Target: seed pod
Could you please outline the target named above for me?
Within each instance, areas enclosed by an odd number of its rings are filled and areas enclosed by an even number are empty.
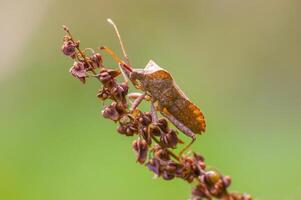
[[[220,174],[214,171],[207,171],[205,175],[205,178],[206,182],[210,183],[208,184],[213,184],[217,183],[220,179],[221,178]]]

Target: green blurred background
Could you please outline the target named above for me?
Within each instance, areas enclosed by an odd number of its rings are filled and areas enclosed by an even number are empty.
[[[233,178],[231,189],[250,193],[257,199],[281,200],[286,199],[301,199],[301,95],[300,91],[301,55],[301,5],[299,0],[255,0],[251,1],[231,0],[187,0],[117,1],[111,0],[75,1],[43,0],[15,1],[1,0],[0,5],[1,28],[0,77],[0,200],[57,200],[110,199],[187,199],[192,186],[180,180],[170,181],[154,180],[150,171],[136,163],[131,147],[132,138],[127,138],[116,133],[114,124],[100,117],[101,106],[95,96],[99,85],[95,80],[83,85],[67,72],[73,61],[63,56],[60,50],[63,35],[62,24],[68,25],[77,39],[81,40],[82,47],[96,48],[101,45],[108,45],[120,54],[120,49],[112,29],[105,20],[110,16],[118,25],[133,65],[142,69],[151,58],[172,73],[178,84],[185,92],[203,111],[207,120],[207,133],[199,138],[192,148],[205,155],[208,164]],[[111,67],[115,65],[110,58],[105,57]]]

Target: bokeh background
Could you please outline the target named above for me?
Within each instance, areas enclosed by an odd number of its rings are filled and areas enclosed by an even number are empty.
[[[110,16],[118,25],[133,65],[142,69],[151,58],[172,73],[178,84],[185,92],[203,111],[207,120],[207,133],[199,137],[193,148],[205,155],[208,165],[232,176],[233,182],[231,189],[251,193],[255,199],[288,200],[301,199],[301,94],[300,90],[301,56],[301,5],[299,0],[255,0],[251,1],[231,0],[154,0],[150,1],[128,0],[96,0],[88,1],[66,0],[38,0],[16,1],[0,0],[1,40],[0,61],[0,200],[42,200],[125,199],[187,199],[192,187],[181,180],[165,181],[152,179],[152,174],[144,167],[136,163],[131,147],[132,138],[127,138],[116,133],[115,125],[100,116],[101,105],[95,97],[99,84],[93,80],[84,85],[67,73],[73,62],[62,55],[60,49],[63,35],[62,24],[68,25],[77,39],[81,40],[82,47],[97,47],[101,45],[108,45],[120,54],[120,49],[112,29],[105,20]],[[116,66],[110,58],[106,57],[108,65]]]

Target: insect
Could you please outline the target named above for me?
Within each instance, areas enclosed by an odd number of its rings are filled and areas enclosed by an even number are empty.
[[[113,26],[121,47],[126,62],[117,57],[113,51],[106,47],[101,47],[101,50],[103,50],[112,56],[118,64],[126,81],[130,80],[136,88],[141,90],[145,93],[138,95],[136,94],[135,98],[136,98],[133,109],[138,106],[141,101],[146,98],[146,96],[150,97],[153,112],[158,111],[181,131],[192,139],[191,143],[184,149],[186,149],[195,141],[196,135],[205,132],[206,124],[203,114],[199,108],[193,103],[187,97],[177,85],[170,73],[166,70],[157,65],[154,61],[150,60],[144,69],[135,69],[131,66],[118,30],[114,22],[110,19],[107,21]]]

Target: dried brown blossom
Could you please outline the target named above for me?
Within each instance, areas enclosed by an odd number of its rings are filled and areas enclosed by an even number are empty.
[[[101,67],[102,65],[103,60],[101,55],[98,53],[94,53],[92,54],[94,55],[90,56],[91,64],[95,70],[96,67],[97,68]]]
[[[134,151],[135,151],[137,158],[137,163],[138,161],[141,165],[142,164],[146,161],[148,150],[148,145],[146,141],[142,139],[138,139],[134,141],[132,145]]]
[[[102,116],[115,122],[118,124],[117,130],[120,134],[128,136],[135,136],[138,138],[133,141],[132,147],[136,155],[137,162],[144,165],[158,177],[168,180],[179,178],[189,183],[196,183],[191,193],[190,200],[199,200],[206,199],[210,200],[214,198],[225,200],[252,200],[251,196],[246,194],[228,192],[228,188],[232,182],[230,176],[224,176],[218,172],[213,170],[206,170],[205,160],[203,156],[194,152],[190,155],[184,154],[175,154],[172,150],[184,143],[177,137],[177,131],[169,127],[169,124],[165,117],[158,119],[156,111],[152,108],[150,112],[142,112],[135,103],[129,105],[128,94],[129,88],[127,82],[119,83],[116,78],[122,73],[118,70],[108,69],[104,64],[102,54],[95,53],[93,49],[87,48],[92,51],[92,56],[86,56],[85,51],[81,51],[79,42],[75,42],[70,33],[68,27],[63,27],[67,34],[64,38],[62,47],[62,51],[65,55],[74,59],[74,63],[70,70],[70,73],[84,83],[88,77],[92,76],[97,78],[102,85],[98,92],[97,96],[102,102],[109,101],[102,109]],[[152,98],[145,97],[148,101]]]
[[[87,75],[87,71],[86,70],[83,62],[77,62],[75,61],[73,65],[70,69],[69,71],[74,77],[78,78],[81,82],[85,83]]]

